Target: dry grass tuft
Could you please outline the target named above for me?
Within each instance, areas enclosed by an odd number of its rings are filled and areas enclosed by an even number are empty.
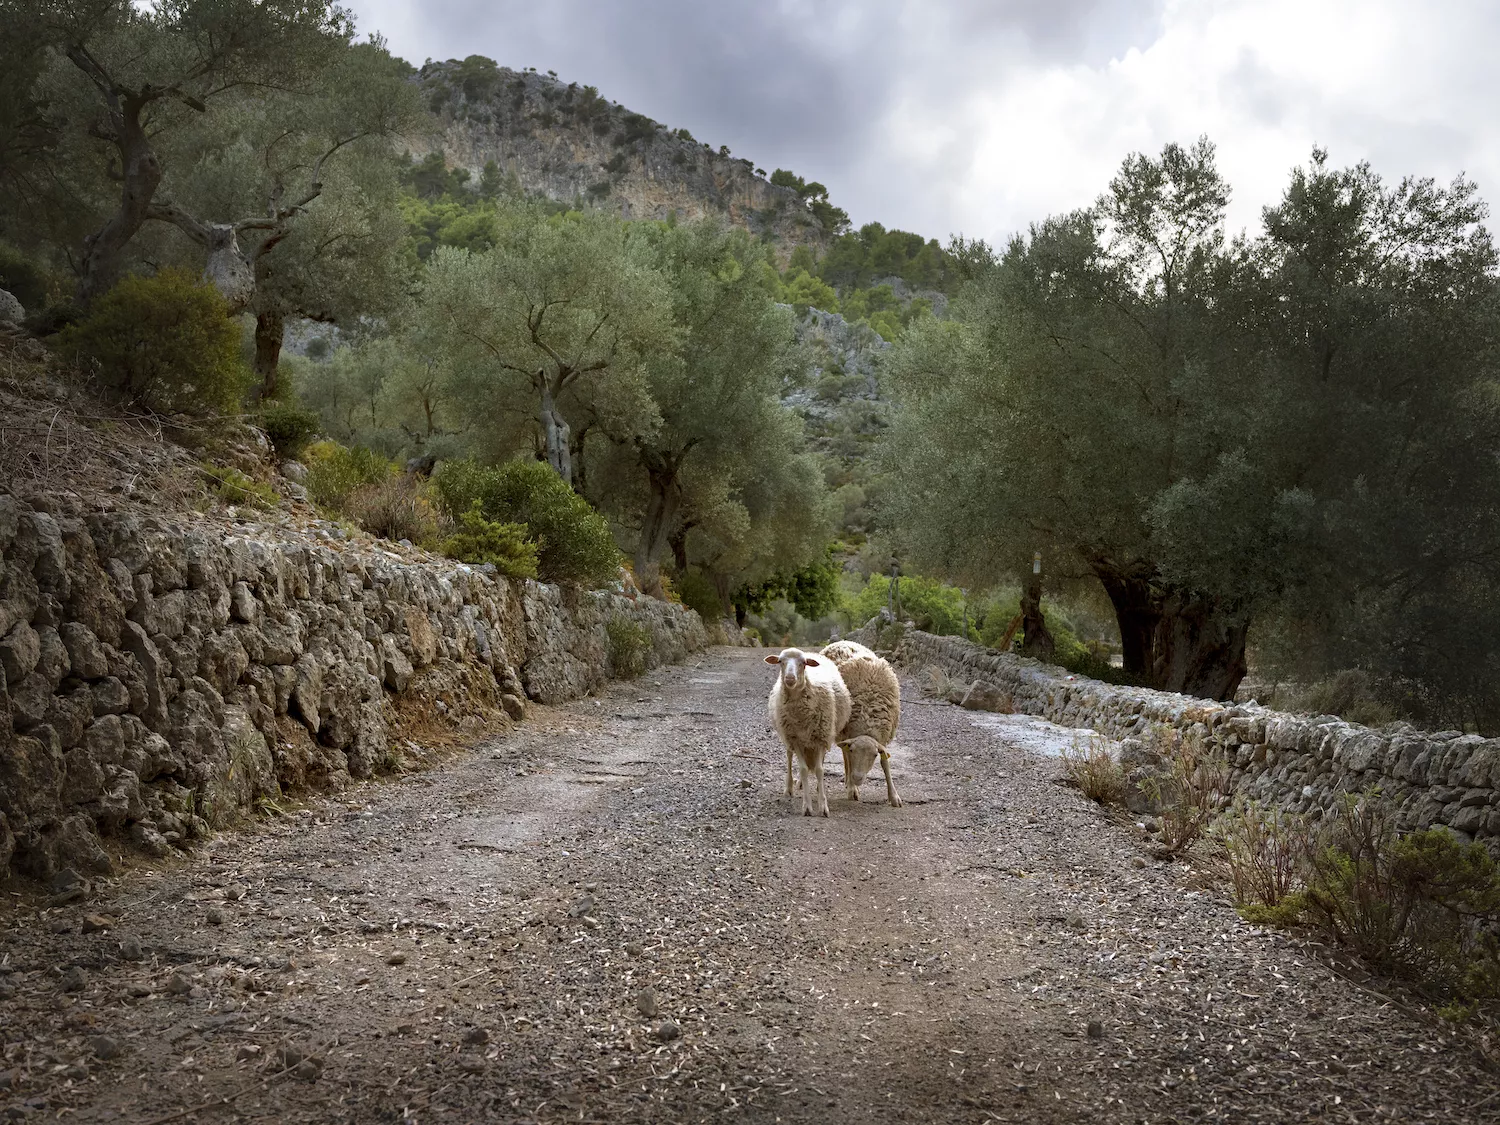
[[[1107,740],[1095,734],[1083,746],[1076,740],[1061,755],[1067,777],[1086,797],[1102,805],[1116,804],[1122,799],[1125,788],[1125,775],[1111,751]]]
[[[0,338],[0,478],[22,493],[35,489],[73,495],[85,501],[108,496],[113,504],[136,495],[160,503],[188,503],[198,490],[200,476],[193,458],[168,439],[158,418],[114,408],[59,380],[51,362],[36,342],[5,337]]]

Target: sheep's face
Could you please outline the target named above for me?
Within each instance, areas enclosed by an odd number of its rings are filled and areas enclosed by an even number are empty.
[[[869,774],[880,756],[880,744],[870,736],[859,736],[850,743],[849,749],[851,780],[857,788]]]
[[[806,681],[806,668],[819,666],[822,662],[818,657],[807,654],[796,648],[788,648],[777,654],[764,657],[766,664],[779,665],[783,689],[787,691],[795,690]]]

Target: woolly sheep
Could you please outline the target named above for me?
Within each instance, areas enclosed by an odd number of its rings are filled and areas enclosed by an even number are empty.
[[[835,737],[848,721],[851,708],[850,695],[835,664],[794,647],[765,657],[766,663],[780,666],[780,672],[770,692],[768,706],[772,723],[784,743],[787,753],[786,794],[793,795],[793,756],[799,760],[801,776],[803,815],[813,815],[815,802],[812,781],[816,781],[816,807],[819,816],[829,816],[823,771],[823,757],[835,742]]]
[[[851,717],[838,733],[836,740],[843,754],[847,797],[859,801],[858,789],[878,757],[886,782],[888,803],[894,807],[903,807],[892,778],[887,747],[895,736],[900,716],[900,690],[898,678],[888,662],[857,642],[841,640],[825,646],[821,654],[837,666],[851,697]]]

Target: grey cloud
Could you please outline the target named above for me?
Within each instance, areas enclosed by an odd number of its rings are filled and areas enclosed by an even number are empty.
[[[1093,61],[1113,56],[1152,33],[1160,0],[928,0],[784,0],[780,3],[703,3],[699,0],[554,0],[549,3],[454,1],[423,6],[408,44],[394,36],[391,47],[419,64],[424,53],[441,58],[483,53],[508,66],[556,70],[563,79],[593,85],[605,96],[673,127],[688,127],[699,140],[724,145],[767,169],[784,166],[825,183],[857,222],[877,218],[898,226],[903,220],[880,207],[907,189],[893,184],[886,120],[897,97],[940,110],[945,101],[962,95],[966,81],[980,76],[989,81],[1027,59]],[[412,11],[401,0],[354,0],[362,28],[374,31]],[[888,177],[867,188],[871,157],[881,153]],[[928,235],[946,238],[947,230],[923,230]],[[943,161],[962,164],[961,153]]]
[[[1237,127],[1259,132],[1258,148],[1268,150],[1266,134],[1315,139],[1345,163],[1368,157],[1389,177],[1411,172],[1446,177],[1465,166],[1493,196],[1500,164],[1485,107],[1493,83],[1490,47],[1500,33],[1500,13],[1474,12],[1471,0],[1433,0],[1454,10],[1423,25],[1431,38],[1390,57],[1393,85],[1421,92],[1411,113],[1387,100],[1364,113],[1340,87],[1341,40],[1316,45],[1327,60],[1327,78],[1279,59],[1277,34],[1298,35],[1298,27],[1276,28],[1209,79],[1219,91],[1201,107],[1172,98],[1173,81],[1149,55],[1171,16],[1175,30],[1212,23],[1215,10],[1246,11],[1233,0],[1166,8],[1163,0],[446,0],[350,0],[365,31],[386,30],[394,50],[413,61],[481,54],[508,66],[556,70],[563,79],[596,86],[606,97],[770,169],[781,165],[824,183],[857,224],[874,219],[943,239],[956,230],[998,239],[1047,213],[1090,199],[1125,152],[1210,133],[1229,162]],[[1108,65],[1134,48],[1147,57],[1114,83]],[[1362,19],[1388,22],[1396,0],[1365,0]],[[1087,105],[1049,100],[1089,87],[1101,93]],[[997,105],[1022,116],[1015,130],[986,116]],[[1137,96],[1126,109],[1110,98],[1107,88]],[[1016,142],[997,167],[996,137]],[[1055,185],[1046,193],[1025,189],[1032,180]],[[1025,129],[1033,112],[1042,128]]]

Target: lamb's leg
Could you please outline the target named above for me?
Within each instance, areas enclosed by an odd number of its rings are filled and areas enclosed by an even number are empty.
[[[853,779],[851,752],[847,744],[840,744],[839,748],[842,755],[847,800],[859,801],[858,789]]]
[[[903,807],[903,803],[897,791],[892,778],[889,762],[889,751],[882,745],[879,756],[886,783],[888,796],[888,804],[894,807]]]

